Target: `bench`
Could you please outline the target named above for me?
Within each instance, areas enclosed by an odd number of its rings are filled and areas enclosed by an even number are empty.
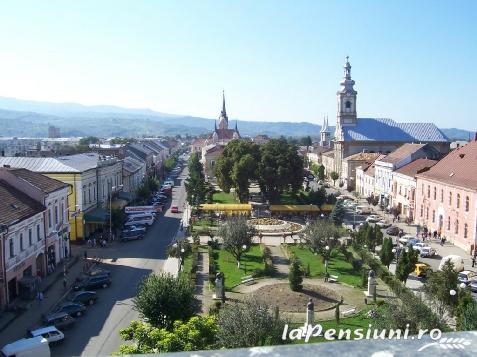
[[[338,282],[338,275],[330,275],[328,279],[328,282],[332,282],[334,283]]]
[[[352,308],[348,310],[344,311],[341,313],[343,317],[345,317],[353,315],[356,313],[356,307]]]
[[[254,283],[254,278],[250,275],[251,276],[246,276],[242,277],[241,282],[241,284],[250,285]]]

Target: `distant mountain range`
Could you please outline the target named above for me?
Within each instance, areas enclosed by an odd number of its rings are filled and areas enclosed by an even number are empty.
[[[99,106],[86,106],[74,103],[53,103],[23,100],[12,98],[0,97],[0,123],[2,136],[33,137],[47,137],[48,125],[53,125],[60,128],[62,136],[90,136],[111,137],[120,136],[131,137],[161,135],[173,135],[182,134],[199,135],[211,132],[214,127],[214,119],[170,114],[158,112],[148,109],[134,109],[103,105]],[[286,136],[307,136],[318,137],[321,126],[305,122],[265,122],[234,120],[230,120],[228,124],[232,127],[237,123],[241,136],[254,136],[258,134],[264,134],[271,137]],[[450,128],[451,129],[441,129],[451,140],[467,140],[473,133],[465,130]]]

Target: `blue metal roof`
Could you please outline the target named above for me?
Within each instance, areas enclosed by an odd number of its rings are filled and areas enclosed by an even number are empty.
[[[444,142],[449,139],[439,130],[435,124],[431,123],[398,123],[391,119],[385,118],[358,118],[356,126],[343,126],[344,141],[392,141],[415,142]]]

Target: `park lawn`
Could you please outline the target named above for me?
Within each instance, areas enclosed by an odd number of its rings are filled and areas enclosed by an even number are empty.
[[[192,266],[192,253],[190,253],[184,258],[183,267],[183,272],[188,273],[190,273]]]
[[[214,193],[212,198],[214,203],[225,204],[230,204],[239,203],[231,193],[219,192],[215,192],[217,193]]]
[[[226,290],[230,290],[233,287],[241,282],[242,277],[251,275],[254,270],[264,271],[265,267],[262,257],[262,252],[259,245],[252,245],[249,250],[242,255],[241,262],[241,268],[238,270],[236,259],[228,252],[222,249],[213,250],[218,254],[217,265],[217,271],[223,272],[225,277],[225,286]]]
[[[340,323],[338,324],[335,320],[319,321],[315,321],[315,324],[320,324],[323,329],[323,333],[327,330],[333,329],[337,331],[341,330],[351,330],[351,340],[354,340],[353,331],[360,328],[363,329],[363,334],[365,335],[368,328],[369,328],[369,324],[373,325],[373,320],[365,316],[366,311],[362,311],[357,315],[352,317],[344,318],[340,318]],[[307,343],[332,342],[326,339],[322,336],[311,337]],[[305,343],[304,338],[300,340],[294,340],[290,342],[293,344],[301,344]],[[297,328],[303,326],[303,324],[290,324],[288,332],[292,328]]]
[[[297,205],[303,203],[300,203],[299,198],[302,195],[306,197],[309,195],[309,192],[305,191],[298,191],[296,197],[293,197],[290,192],[286,191],[287,192],[283,192],[280,196],[280,203],[283,204]]]
[[[362,272],[354,269],[351,263],[347,262],[342,254],[338,253],[335,257],[330,258],[328,265],[328,271],[330,275],[339,275],[338,281],[357,287],[361,287],[362,279]],[[323,260],[320,255],[315,255],[306,247],[300,248],[300,245],[288,245],[289,249],[298,257],[305,269],[309,263],[311,277],[323,277],[325,274],[325,268]]]

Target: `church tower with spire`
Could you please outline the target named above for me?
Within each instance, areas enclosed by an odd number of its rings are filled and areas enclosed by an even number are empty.
[[[219,121],[219,129],[228,129],[228,118],[226,113],[225,100],[225,95],[223,90],[223,103],[222,110],[220,114]]]
[[[351,66],[349,62],[349,56],[346,57],[346,62],[344,66],[344,79],[340,82],[341,88],[337,93],[338,106],[337,115],[337,128],[343,126],[351,126],[356,125],[357,121],[356,102],[357,93],[353,87],[355,82],[351,77]]]
[[[322,147],[329,148],[331,145],[331,134],[328,125],[328,118],[326,115],[323,120],[323,125],[320,131],[320,146]]]

